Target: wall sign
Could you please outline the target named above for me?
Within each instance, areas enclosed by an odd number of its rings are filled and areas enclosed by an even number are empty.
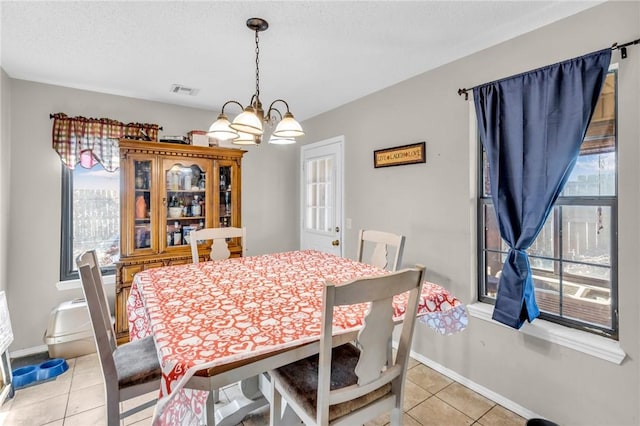
[[[374,150],[374,168],[420,163],[426,163],[425,143],[424,141],[419,143],[378,150]]]

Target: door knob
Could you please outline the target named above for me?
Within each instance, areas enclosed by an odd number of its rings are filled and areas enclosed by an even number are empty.
[[[332,243],[333,246],[339,246],[340,243],[339,240],[335,239],[337,240],[333,240]]]

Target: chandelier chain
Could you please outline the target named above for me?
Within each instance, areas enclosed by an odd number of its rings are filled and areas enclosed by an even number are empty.
[[[259,31],[255,30],[255,37],[256,49],[255,47],[256,59],[255,61],[256,65],[256,101],[260,100],[259,99],[260,92],[259,85]]]

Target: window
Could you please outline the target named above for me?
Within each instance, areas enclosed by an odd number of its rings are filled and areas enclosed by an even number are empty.
[[[307,160],[305,166],[305,175],[306,197],[305,212],[304,229],[310,231],[327,232],[331,232],[334,226],[333,221],[334,216],[332,201],[335,197],[332,179],[334,166],[332,156],[325,156],[320,158],[312,159]]]
[[[78,278],[78,274],[75,262],[76,257],[85,250],[94,249],[96,250],[103,274],[113,274],[115,270],[114,262],[119,259],[119,217],[120,213],[119,192],[119,170],[112,173],[106,171],[99,163],[90,169],[78,166],[73,170],[69,170],[66,166],[62,166],[62,211],[60,280],[66,280]]]
[[[617,301],[617,172],[616,162],[617,144],[616,137],[617,73],[614,69],[607,76],[576,164],[565,187],[534,244],[527,250],[530,260],[537,302],[541,312],[540,318],[564,325],[617,339],[618,334]],[[495,304],[498,283],[508,247],[501,238],[490,195],[488,163],[482,146],[479,142],[479,180],[478,231],[479,257],[479,300]]]

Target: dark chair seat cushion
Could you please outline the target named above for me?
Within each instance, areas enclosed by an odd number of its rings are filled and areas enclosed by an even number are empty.
[[[161,368],[158,360],[158,356],[152,335],[148,337],[130,342],[117,347],[114,353],[114,360],[118,374],[118,380],[120,388],[123,388],[151,381],[161,377]]]
[[[317,414],[317,397],[319,356],[315,355],[287,365],[272,372],[283,384],[288,393],[314,418]],[[332,349],[331,376],[330,390],[334,390],[357,384],[358,378],[354,371],[359,358],[360,352],[356,347],[349,343]],[[329,413],[329,421],[332,421],[367,405],[391,392],[391,384],[389,383],[365,395],[354,400],[330,406]]]

